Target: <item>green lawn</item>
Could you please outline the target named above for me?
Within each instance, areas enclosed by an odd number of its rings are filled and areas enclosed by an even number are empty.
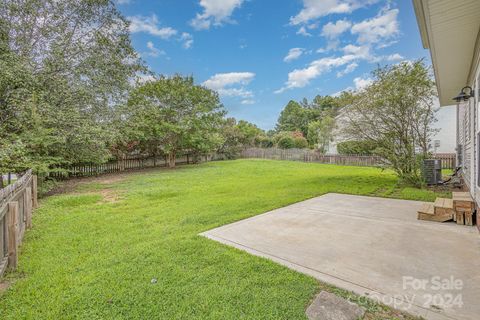
[[[215,162],[169,170],[147,171],[128,175],[118,181],[97,181],[80,185],[75,193],[52,196],[44,199],[34,216],[34,228],[27,233],[21,252],[18,271],[6,275],[12,285],[0,298],[0,319],[269,319],[305,319],[304,310],[319,289],[327,287],[313,279],[266,260],[197,236],[203,231],[328,192],[388,196],[431,201],[436,197],[431,191],[397,187],[396,177],[390,172],[372,168],[347,167],[283,161],[240,160],[236,161]],[[390,310],[364,301],[369,310],[368,319],[391,317]],[[328,288],[341,295],[349,295],[343,291]]]

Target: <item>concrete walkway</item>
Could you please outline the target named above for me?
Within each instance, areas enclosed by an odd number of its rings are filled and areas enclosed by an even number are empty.
[[[206,237],[269,259],[333,285],[365,295],[401,310],[430,319],[480,319],[480,236],[476,227],[458,226],[453,223],[441,223],[418,221],[415,214],[421,202],[335,194],[328,194],[202,233]]]

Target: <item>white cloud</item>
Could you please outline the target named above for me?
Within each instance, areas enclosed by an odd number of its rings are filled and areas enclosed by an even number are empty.
[[[370,78],[364,78],[358,77],[353,80],[354,81],[355,89],[358,91],[364,89],[370,85],[372,84],[373,80]]]
[[[365,45],[359,46],[358,46],[350,44],[342,48],[343,51],[345,55],[351,54],[357,56],[358,58],[365,59],[369,60],[368,59],[372,58],[372,57],[370,53],[370,47]]]
[[[235,9],[240,7],[244,0],[200,0],[200,4],[203,8],[203,13],[197,13],[196,17],[190,23],[195,29],[200,30],[205,30],[210,28],[212,24],[217,26],[230,21],[230,17]]]
[[[193,45],[193,41],[194,43],[193,37],[190,33],[184,32],[183,32],[179,40],[183,42],[183,47],[186,49],[190,49]]]
[[[338,72],[337,73],[337,78],[343,77],[343,76],[356,70],[356,69],[359,65],[355,62],[354,62],[350,64],[342,71]]]
[[[284,86],[275,92],[280,93],[290,89],[306,87],[313,80],[328,72],[335,70],[337,77],[341,77],[356,70],[361,60],[371,63],[379,63],[383,61],[393,61],[404,60],[400,54],[382,55],[377,55],[374,50],[385,44],[392,45],[399,33],[398,9],[390,9],[387,5],[375,16],[357,23],[350,22],[346,18],[325,24],[322,29],[321,35],[328,39],[326,47],[318,49],[316,53],[324,53],[332,50],[344,52],[342,55],[326,57],[313,61],[304,68],[296,69],[290,72]],[[335,13],[349,13],[361,7],[377,2],[379,0],[303,0],[304,8],[297,16],[291,18],[291,25],[299,25],[307,32],[308,24],[320,17]],[[356,36],[356,42],[340,48],[340,35],[350,30],[351,35]],[[355,87],[348,88],[354,90],[360,90],[372,82],[370,78],[354,78]]]
[[[339,20],[335,23],[330,22],[323,26],[321,35],[325,37],[330,39],[334,39],[338,37],[338,36],[346,31],[352,26],[351,22],[345,19],[341,20]]]
[[[314,61],[307,67],[303,69],[296,69],[289,73],[287,82],[286,82],[284,87],[274,92],[276,93],[281,93],[288,89],[301,88],[307,86],[310,82],[312,80],[329,71],[333,68],[342,66],[347,64],[358,58],[357,56],[353,55],[346,55],[339,57],[328,57],[319,59]]]
[[[116,0],[115,2],[120,5],[127,4],[131,3],[133,1],[129,0]]]
[[[302,26],[296,33],[296,34],[304,36],[311,37],[312,35],[312,34],[308,32],[306,27],[304,26]]]
[[[150,41],[147,42],[147,47],[149,50],[150,51],[145,54],[152,57],[157,57],[161,55],[166,55],[166,52],[155,47],[155,45]]]
[[[223,73],[217,74],[213,76],[209,79],[202,83],[207,88],[217,91],[221,96],[228,97],[240,97],[246,100],[253,97],[253,92],[245,89],[244,86],[248,85],[255,77],[255,73],[249,72],[233,72],[229,73]]]
[[[331,71],[332,69],[346,66],[344,70],[340,72],[337,76],[341,76],[346,73],[351,72],[358,67],[357,61],[362,60],[366,60],[370,62],[376,62],[378,59],[370,54],[370,47],[366,45],[362,46],[357,46],[349,44],[342,49],[345,55],[337,57],[327,57],[316,60],[310,63],[306,68],[294,70],[288,74],[288,79],[283,87],[274,93],[281,93],[289,89],[302,88],[308,85],[312,79],[317,78],[323,74]]]
[[[370,78],[364,78],[358,77],[353,80],[354,82],[355,87],[350,86],[340,91],[331,94],[331,96],[336,97],[340,96],[343,92],[354,91],[360,91],[364,89],[373,83],[373,80]]]
[[[133,33],[143,32],[148,33],[152,35],[157,36],[163,39],[168,39],[177,34],[178,31],[170,27],[159,27],[159,22],[157,17],[154,13],[151,17],[143,16],[132,16],[127,18],[130,22],[130,32]]]
[[[206,81],[203,84],[207,87],[214,90],[225,87],[231,85],[238,84],[242,84],[244,85],[249,83],[255,78],[255,73],[247,72],[233,72],[229,73],[224,73],[216,74]]]
[[[247,90],[243,88],[221,88],[216,90],[220,96],[225,97],[236,97],[247,98],[251,98],[254,96],[252,91]]]
[[[389,47],[399,42],[397,41],[399,40],[391,40],[393,41],[383,42],[378,44],[376,48],[379,49],[381,49]]]
[[[373,3],[378,2],[378,0],[303,0],[303,9],[295,16],[290,18],[290,23],[293,25],[303,24],[315,19],[331,14],[350,13],[359,8],[364,7]]]
[[[397,53],[393,54],[392,54],[386,57],[386,60],[389,61],[399,61],[404,60],[404,57],[401,55]]]
[[[352,34],[358,34],[358,42],[362,44],[372,43],[376,43],[382,40],[391,38],[395,36],[399,33],[399,24],[397,18],[399,11],[398,9],[390,9],[392,10],[381,11],[376,17],[362,21],[353,25],[351,31]]]
[[[243,105],[251,105],[256,103],[256,101],[252,99],[244,99],[246,100],[242,100],[241,103]]]
[[[302,48],[294,48],[290,49],[287,55],[284,59],[284,62],[289,62],[297,59],[304,53],[304,49]]]

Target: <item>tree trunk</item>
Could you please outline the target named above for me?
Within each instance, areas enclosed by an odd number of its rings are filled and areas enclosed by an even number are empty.
[[[173,151],[168,154],[168,167],[170,168],[174,168],[176,163],[176,153],[177,152]]]

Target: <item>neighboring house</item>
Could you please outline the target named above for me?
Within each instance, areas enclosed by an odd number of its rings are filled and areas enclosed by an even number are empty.
[[[457,147],[457,161],[466,184],[473,198],[480,204],[480,155],[479,151],[480,135],[480,104],[479,100],[480,92],[480,0],[413,0],[416,15],[424,47],[430,50],[441,107],[457,103],[452,99],[458,96],[457,113],[456,119],[457,123],[456,143]],[[459,92],[464,92],[460,96]]]

